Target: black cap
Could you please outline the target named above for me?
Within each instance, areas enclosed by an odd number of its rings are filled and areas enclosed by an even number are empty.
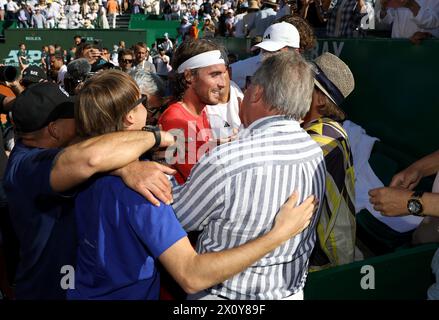
[[[48,82],[43,82],[31,86],[20,94],[15,100],[12,109],[12,116],[16,129],[20,132],[32,132],[43,128],[53,121],[63,118],[71,119],[74,118],[74,97],[70,96],[56,84]]]
[[[43,69],[35,65],[31,65],[24,69],[24,70],[22,74],[22,79],[28,82],[35,83],[37,83],[43,80],[47,80],[47,76]]]

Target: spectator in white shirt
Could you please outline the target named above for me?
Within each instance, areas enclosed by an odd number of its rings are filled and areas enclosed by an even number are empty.
[[[6,5],[6,20],[15,20],[16,18],[16,13],[18,12],[19,8],[17,4],[12,0],[8,0],[7,4]]]
[[[18,18],[18,24],[19,28],[29,28],[31,16],[31,11],[25,3],[22,3],[22,7],[19,11]]]
[[[5,17],[5,10],[7,3],[7,1],[5,0],[0,0],[0,21],[3,21]]]
[[[167,55],[172,54],[173,47],[173,43],[172,42],[169,38],[169,34],[167,33],[165,33],[164,36],[165,39],[163,43],[161,44]]]
[[[181,11],[180,0],[174,0],[171,6],[172,12],[172,16],[171,14],[172,20],[178,20],[180,19]]]
[[[167,77],[169,72],[173,70],[170,64],[170,60],[169,56],[166,55],[165,52],[164,48],[161,46],[159,46],[159,55],[156,56],[155,60],[156,72],[158,75],[165,76]]]
[[[188,11],[188,9],[187,5],[185,1],[182,1],[180,5],[180,14],[183,16],[187,15]]]
[[[381,0],[381,9],[379,15],[380,20],[385,23],[392,24],[392,38],[409,38],[422,35],[426,37],[432,35],[439,38],[439,1],[435,0]]]
[[[41,13],[40,7],[37,7],[36,6],[34,15],[32,17],[31,22],[31,26],[34,28],[39,28],[37,29],[43,28],[45,27],[46,19]]]
[[[94,25],[96,25],[98,14],[97,15],[97,10],[93,7],[89,13],[87,14],[86,18],[90,20],[90,22]]]
[[[64,63],[63,55],[59,53],[55,53],[50,56],[50,64],[51,72],[56,72],[57,76],[57,84],[63,87],[64,85],[64,78],[67,71],[67,67]]]
[[[60,14],[57,19],[56,24],[58,29],[67,29],[68,23],[68,21],[64,13],[65,12],[60,12]]]
[[[71,5],[70,5],[68,9],[70,11],[68,12],[80,13],[81,9],[80,11],[80,6],[77,0],[73,0]]]
[[[234,26],[235,18],[233,9],[228,9],[225,21],[226,31],[226,36],[233,36]]]
[[[52,3],[50,2],[47,3],[47,8],[43,11],[45,11],[46,23],[46,28],[55,28],[56,22],[56,17],[58,14],[52,6]]]

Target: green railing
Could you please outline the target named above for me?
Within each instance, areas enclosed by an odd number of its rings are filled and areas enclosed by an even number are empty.
[[[319,46],[311,56],[316,56],[326,50],[336,54],[349,65],[354,75],[356,84],[354,92],[346,101],[343,107],[350,119],[364,127],[370,135],[377,136],[385,143],[413,157],[418,158],[439,149],[439,143],[433,139],[437,134],[437,126],[439,122],[439,97],[436,76],[439,72],[439,64],[436,59],[439,53],[439,40],[424,41],[421,45],[413,45],[407,40],[373,39],[343,40],[337,39],[330,39],[319,42]]]
[[[178,34],[177,29],[181,22],[177,20],[167,21],[159,19],[160,18],[154,15],[154,19],[145,15],[138,14],[136,15],[132,15],[130,21],[129,26],[129,30],[146,30],[146,41],[147,45],[151,47],[157,38],[163,38],[164,33],[168,33],[170,38],[176,39]]]
[[[13,29],[17,28],[17,23],[14,19],[14,21],[0,21],[0,34],[3,35],[6,29]]]

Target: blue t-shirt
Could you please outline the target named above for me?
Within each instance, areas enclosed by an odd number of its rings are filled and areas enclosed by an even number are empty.
[[[16,298],[21,299],[65,299],[65,291],[60,284],[64,274],[61,274],[61,268],[66,265],[75,266],[76,244],[76,232],[73,208],[74,203],[72,197],[65,197],[54,192],[50,185],[50,174],[54,159],[61,149],[51,149],[29,148],[18,141],[10,155],[4,178],[4,185],[10,208],[11,220],[20,243],[20,260],[16,276]]]
[[[103,176],[89,181],[79,193],[76,198],[75,212],[77,221],[79,246],[75,278],[75,290],[68,290],[68,299],[113,299],[150,300],[159,298],[159,275],[156,265],[158,257],[176,242],[186,236],[171,207],[161,203],[160,207],[155,207],[140,195],[126,186],[119,177],[109,176]]]

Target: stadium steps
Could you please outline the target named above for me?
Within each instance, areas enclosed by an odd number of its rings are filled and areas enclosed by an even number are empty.
[[[118,15],[116,18],[116,28],[121,29],[127,29],[129,28],[129,24],[131,15],[130,13],[125,13],[121,15]]]

